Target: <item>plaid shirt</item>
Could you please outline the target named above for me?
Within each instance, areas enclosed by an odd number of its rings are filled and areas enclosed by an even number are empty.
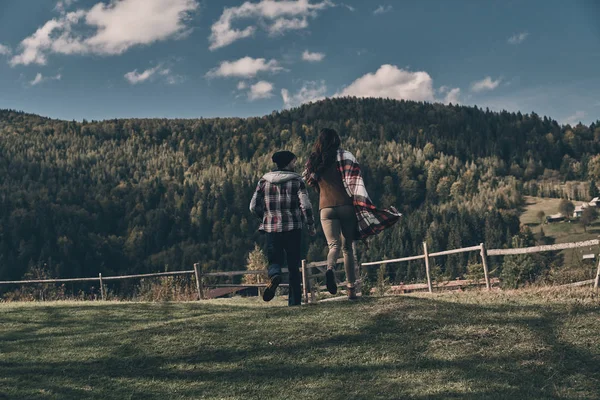
[[[355,239],[364,239],[377,234],[396,223],[401,216],[397,209],[393,207],[389,209],[378,209],[371,200],[367,192],[363,181],[359,164],[351,152],[339,149],[337,157],[337,166],[338,170],[341,174],[344,186],[348,195],[352,198],[358,223],[356,235]],[[305,170],[305,179],[311,184],[316,182],[318,178],[314,173],[311,177],[306,176]]]
[[[285,232],[297,229],[302,229],[304,225],[314,228],[314,221],[311,203],[308,197],[305,184],[300,175],[290,171],[274,171],[263,176],[258,183],[250,204],[250,211],[261,219],[259,230],[267,232]]]

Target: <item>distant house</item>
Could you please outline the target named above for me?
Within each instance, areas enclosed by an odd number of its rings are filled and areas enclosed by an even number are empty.
[[[559,213],[557,214],[546,216],[546,221],[547,223],[564,221],[565,220],[565,216],[563,214]]]
[[[573,213],[573,218],[580,218],[582,215],[584,210],[589,207],[589,205],[588,203],[584,203],[580,205],[575,207],[575,209]]]
[[[594,207],[600,207],[600,197],[595,197],[589,202],[589,206]]]

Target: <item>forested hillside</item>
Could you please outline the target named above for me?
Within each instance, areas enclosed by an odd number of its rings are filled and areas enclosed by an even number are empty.
[[[206,270],[237,270],[243,268],[250,250],[264,239],[256,231],[258,224],[247,208],[258,177],[271,169],[270,154],[278,148],[296,152],[303,164],[320,127],[332,127],[340,132],[345,148],[355,153],[364,170],[366,185],[374,201],[384,206],[394,205],[405,214],[401,222],[372,241],[369,249],[359,247],[361,257],[371,259],[418,254],[425,239],[433,251],[484,242],[493,247],[509,246],[520,227],[516,207],[520,205],[524,188],[536,190],[531,181],[543,176],[564,179],[587,180],[600,179],[600,123],[572,128],[534,114],[497,113],[470,107],[376,99],[343,98],[327,100],[257,118],[193,119],[136,119],[74,122],[60,121],[8,110],[0,110],[0,280],[23,278],[31,269],[45,265],[50,276],[67,277],[188,269],[197,261]],[[436,267],[436,272],[452,278],[466,272],[466,260],[458,256],[442,260]],[[325,241],[321,233],[315,238],[306,238],[305,250],[310,260],[324,259]],[[423,273],[408,264],[398,268],[398,279],[411,280]]]

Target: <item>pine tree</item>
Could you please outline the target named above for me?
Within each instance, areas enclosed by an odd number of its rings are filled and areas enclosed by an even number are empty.
[[[589,195],[590,199],[592,199],[600,196],[600,191],[597,186],[595,181],[593,180],[591,180],[589,184]]]

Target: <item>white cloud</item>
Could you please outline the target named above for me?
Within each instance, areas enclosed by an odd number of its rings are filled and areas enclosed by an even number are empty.
[[[125,74],[124,76],[131,84],[135,84],[143,82],[151,78],[158,70],[161,66],[156,66],[156,67],[148,69],[138,74],[137,69],[136,69]]]
[[[239,83],[238,81],[237,88],[239,90],[243,90],[247,88],[248,87],[246,82],[244,81],[240,81]]]
[[[164,77],[165,81],[170,84],[174,84],[179,83],[183,81],[183,77],[177,75],[173,75],[171,69],[165,67],[161,64],[160,64],[152,68],[147,69],[140,73],[135,69],[129,72],[124,75],[125,79],[132,85],[144,82],[150,80],[157,75]]]
[[[42,74],[41,73],[37,73],[36,78],[35,76],[34,80],[30,81],[30,85],[33,86],[38,84],[42,82],[43,80],[44,79]]]
[[[493,90],[498,87],[501,81],[501,78],[496,79],[498,80],[493,80],[489,75],[482,80],[474,82],[471,85],[471,91],[476,92],[480,92],[488,90]]]
[[[0,55],[10,55],[12,52],[10,48],[11,47],[5,46],[7,45],[0,44]]]
[[[357,79],[341,91],[333,95],[333,97],[353,96],[358,97],[388,98],[398,100],[405,100],[422,101],[459,104],[459,97],[461,92],[460,88],[451,88],[447,86],[442,86],[436,91],[440,95],[446,95],[442,97],[437,97],[436,92],[433,88],[433,80],[427,72],[423,71],[419,71],[413,72],[406,69],[399,68],[395,65],[385,64],[380,67],[375,73],[368,73]]]
[[[577,124],[586,116],[585,112],[581,111],[576,111],[574,114],[564,119],[564,123],[566,124],[573,125]]]
[[[378,15],[386,13],[392,11],[393,7],[390,5],[385,6],[381,5],[379,5],[378,8],[373,11],[373,12],[374,15]]]
[[[59,41],[64,42],[70,35],[72,24],[77,22],[83,15],[80,13],[69,13],[58,19],[53,19],[47,22],[41,27],[37,29],[35,33],[23,40],[20,45],[22,50],[21,54],[15,55],[10,62],[13,66],[20,64],[28,65],[33,63],[43,65],[47,63],[46,52],[54,51],[55,41]],[[52,39],[51,36],[56,31],[62,31],[62,34],[56,39]],[[62,49],[62,44],[59,49]]]
[[[429,74],[423,71],[413,72],[401,69],[394,65],[384,64],[374,73],[369,73],[357,79],[335,96],[377,97],[421,101],[434,101],[433,81]]]
[[[350,5],[344,4],[346,3],[341,3],[340,5],[346,8],[352,12],[354,12],[356,10],[355,7],[354,7]]]
[[[450,103],[455,104],[459,104],[460,88],[454,88],[450,90],[449,90],[444,98],[443,103],[448,104]]]
[[[273,92],[273,84],[269,82],[265,81],[260,81],[250,87],[250,91],[248,93],[248,100],[253,101],[259,99],[269,98],[273,95],[272,90]]]
[[[206,75],[208,78],[219,77],[237,77],[250,78],[255,76],[261,72],[277,72],[283,69],[276,60],[273,59],[267,62],[266,59],[262,58],[255,59],[247,56],[235,61],[224,61],[217,67],[210,70]]]
[[[86,40],[87,44],[100,54],[120,54],[132,46],[142,44],[149,44],[156,41],[168,39],[183,33],[186,29],[185,23],[190,12],[196,9],[198,5],[195,0],[124,0],[117,3],[111,3],[108,7],[102,3],[97,4],[86,14],[86,23],[97,28],[96,34]]]
[[[315,80],[310,82],[305,82],[301,89],[295,94],[291,96],[287,89],[282,89],[281,93],[285,108],[295,107],[308,102],[321,100],[324,99],[327,88],[324,81],[316,82]]]
[[[52,77],[44,77],[42,73],[37,73],[34,79],[28,83],[32,86],[33,86],[37,85],[45,81],[50,80],[61,80],[62,77],[60,73]]]
[[[522,43],[528,36],[530,34],[527,32],[522,32],[512,36],[508,39],[508,43],[514,45]]]
[[[289,30],[305,29],[308,25],[308,17],[317,17],[318,11],[335,5],[329,0],[312,4],[307,0],[284,0],[280,1],[262,0],[258,3],[244,2],[241,6],[225,8],[218,21],[212,25],[209,40],[210,44],[209,49],[214,50],[227,46],[238,40],[252,36],[258,28],[254,25],[250,25],[242,29],[233,28],[233,23],[242,19],[258,19],[271,35],[282,34]]]
[[[11,65],[46,64],[48,55],[52,53],[65,54],[94,54],[109,55],[120,54],[137,45],[147,45],[157,41],[182,37],[188,30],[186,24],[190,13],[198,8],[197,0],[122,0],[109,3],[98,3],[88,10],[79,10],[75,12],[61,13],[60,17],[49,20],[33,34],[20,43],[21,53],[11,59]]]
[[[282,35],[288,30],[299,30],[304,29],[308,27],[308,22],[306,18],[298,18],[290,19],[280,18],[275,21],[275,23],[268,28],[269,34],[273,36],[278,35]]]
[[[318,62],[323,60],[326,54],[317,52],[312,53],[307,50],[305,50],[302,55],[302,59],[305,61],[314,62]]]

